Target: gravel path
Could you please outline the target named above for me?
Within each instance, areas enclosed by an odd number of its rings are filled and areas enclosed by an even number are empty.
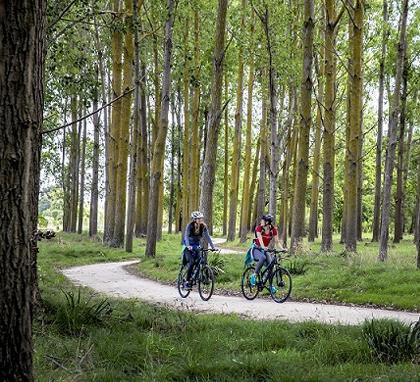
[[[138,261],[130,261],[116,263],[102,263],[75,267],[62,270],[62,273],[77,285],[85,286],[110,296],[124,298],[135,298],[151,303],[164,305],[172,308],[210,313],[221,313],[228,314],[232,313],[254,319],[281,319],[293,322],[299,322],[313,320],[325,323],[359,325],[366,319],[392,318],[408,323],[413,323],[419,319],[419,313],[414,313],[366,308],[332,305],[297,302],[289,302],[278,304],[271,300],[258,298],[253,301],[248,301],[241,297],[214,295],[209,302],[203,302],[194,290],[186,300],[180,297],[176,288],[130,274],[125,268]]]

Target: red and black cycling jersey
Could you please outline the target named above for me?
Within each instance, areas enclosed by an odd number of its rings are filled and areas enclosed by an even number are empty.
[[[258,246],[260,246],[260,242],[258,238],[257,237],[257,232],[261,233],[263,242],[266,247],[270,244],[271,241],[274,236],[278,235],[278,231],[276,227],[272,227],[271,225],[269,230],[266,230],[264,226],[258,225],[255,230],[255,234],[256,238],[254,240],[254,244]]]

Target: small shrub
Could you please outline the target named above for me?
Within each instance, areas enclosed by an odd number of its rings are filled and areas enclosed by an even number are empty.
[[[286,267],[292,275],[301,275],[305,274],[308,269],[308,261],[305,260],[300,258],[294,258],[296,259],[292,259],[287,262]]]
[[[69,291],[69,292],[62,290],[65,297],[65,303],[58,308],[56,312],[55,323],[63,330],[71,334],[76,334],[81,332],[86,325],[102,323],[104,317],[110,314],[112,310],[109,302],[105,299],[98,301],[94,301],[92,295],[87,298],[82,298],[80,287],[77,292]]]
[[[390,363],[395,363],[409,361],[418,363],[420,360],[420,320],[415,324],[409,326],[399,322],[388,320],[367,320],[363,326],[363,337],[369,346],[373,359],[379,362]]]
[[[225,270],[225,258],[224,260],[218,251],[217,253],[208,257],[208,264],[212,269],[215,276],[225,273],[224,268]]]

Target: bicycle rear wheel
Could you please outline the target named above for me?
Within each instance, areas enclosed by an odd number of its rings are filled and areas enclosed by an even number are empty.
[[[288,270],[282,267],[278,267],[273,274],[270,280],[270,293],[273,300],[278,303],[282,303],[286,301],[291,294],[292,286],[292,279],[290,274]]]
[[[187,280],[187,277],[188,265],[183,265],[179,273],[177,281],[177,285],[178,291],[181,297],[184,298],[188,297],[191,291],[191,289],[185,289],[185,285]]]
[[[208,265],[204,265],[201,270],[200,275],[198,281],[198,288],[199,294],[202,300],[207,301],[210,299],[213,293],[214,289],[214,274],[212,270]]]
[[[259,292],[258,283],[255,285],[251,285],[250,280],[251,275],[255,272],[255,268],[251,266],[246,269],[243,273],[242,277],[241,286],[242,293],[245,298],[249,300],[252,300],[256,298]],[[259,281],[259,277],[258,280],[256,281]]]

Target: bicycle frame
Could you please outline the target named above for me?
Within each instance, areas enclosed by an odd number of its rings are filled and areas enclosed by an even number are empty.
[[[272,261],[270,263],[264,270],[261,274],[261,279],[262,285],[260,286],[264,287],[268,279],[271,277],[272,273],[274,267],[278,265],[278,261],[276,253],[275,255],[274,253]]]

